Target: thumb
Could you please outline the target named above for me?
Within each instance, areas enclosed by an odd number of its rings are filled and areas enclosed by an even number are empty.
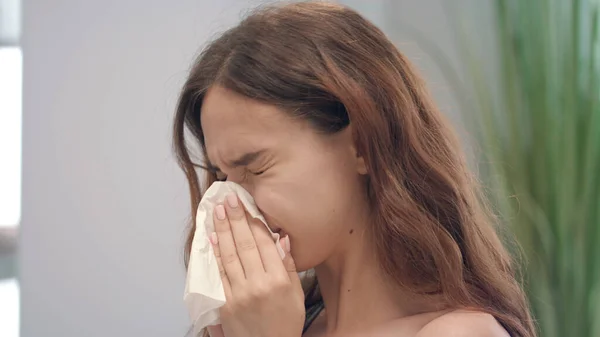
[[[294,287],[302,289],[300,278],[298,274],[294,260],[291,254],[291,247],[290,242],[289,235],[286,235],[280,242],[281,245],[285,253],[285,256],[283,260],[283,264]]]
[[[210,337],[224,337],[224,333],[222,327],[222,325],[218,324],[220,325],[208,326],[207,328]]]

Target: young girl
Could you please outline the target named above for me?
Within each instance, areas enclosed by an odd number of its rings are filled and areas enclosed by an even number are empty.
[[[239,183],[252,195],[271,228],[283,236],[282,244],[287,253],[282,261],[264,227],[247,217],[235,194],[214,209],[216,233],[211,235],[228,301],[221,311],[221,326],[208,328],[212,336],[241,337],[358,336],[421,337],[456,336],[489,337],[512,336],[535,337],[535,333],[525,297],[514,276],[512,263],[480,201],[476,180],[467,168],[456,138],[432,101],[423,82],[406,59],[379,29],[355,12],[339,5],[314,2],[281,5],[260,9],[211,43],[196,61],[183,88],[175,118],[174,147],[190,185],[192,210],[196,209],[204,189],[217,179]],[[199,145],[201,162],[193,158],[189,146]],[[201,186],[195,169],[201,168],[208,179]],[[297,272],[308,271],[303,289]],[[192,227],[185,251],[188,258],[193,231]]]

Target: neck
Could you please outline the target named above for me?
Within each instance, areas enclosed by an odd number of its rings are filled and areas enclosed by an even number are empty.
[[[344,242],[343,247],[339,247],[331,257],[315,268],[317,278],[326,309],[326,328],[328,332],[338,334],[346,332],[356,332],[400,318],[409,316],[426,311],[422,306],[415,303],[410,303],[393,284],[389,279],[385,277],[377,262],[374,248],[364,229],[348,233],[349,237]]]

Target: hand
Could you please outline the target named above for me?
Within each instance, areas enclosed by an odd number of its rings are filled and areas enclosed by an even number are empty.
[[[289,237],[279,240],[286,255],[282,261],[270,234],[262,222],[249,216],[235,194],[227,196],[226,205],[217,205],[214,210],[215,233],[210,235],[225,291],[226,303],[220,310],[222,330],[217,327],[208,327],[212,336],[239,337],[300,337],[305,319],[304,296],[294,262],[290,254]]]

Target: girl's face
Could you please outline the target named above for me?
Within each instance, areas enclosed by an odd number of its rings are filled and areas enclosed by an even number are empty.
[[[213,87],[208,92],[204,100],[201,113],[201,120],[209,164],[219,169],[218,178],[239,183],[252,195],[271,228],[289,234],[292,251],[298,270],[302,271],[312,268],[321,263],[336,251],[347,248],[348,237],[366,221],[367,207],[364,177],[366,170],[362,159],[357,156],[349,128],[332,135],[318,134],[306,121],[293,117],[274,106],[258,102],[220,87]]]

